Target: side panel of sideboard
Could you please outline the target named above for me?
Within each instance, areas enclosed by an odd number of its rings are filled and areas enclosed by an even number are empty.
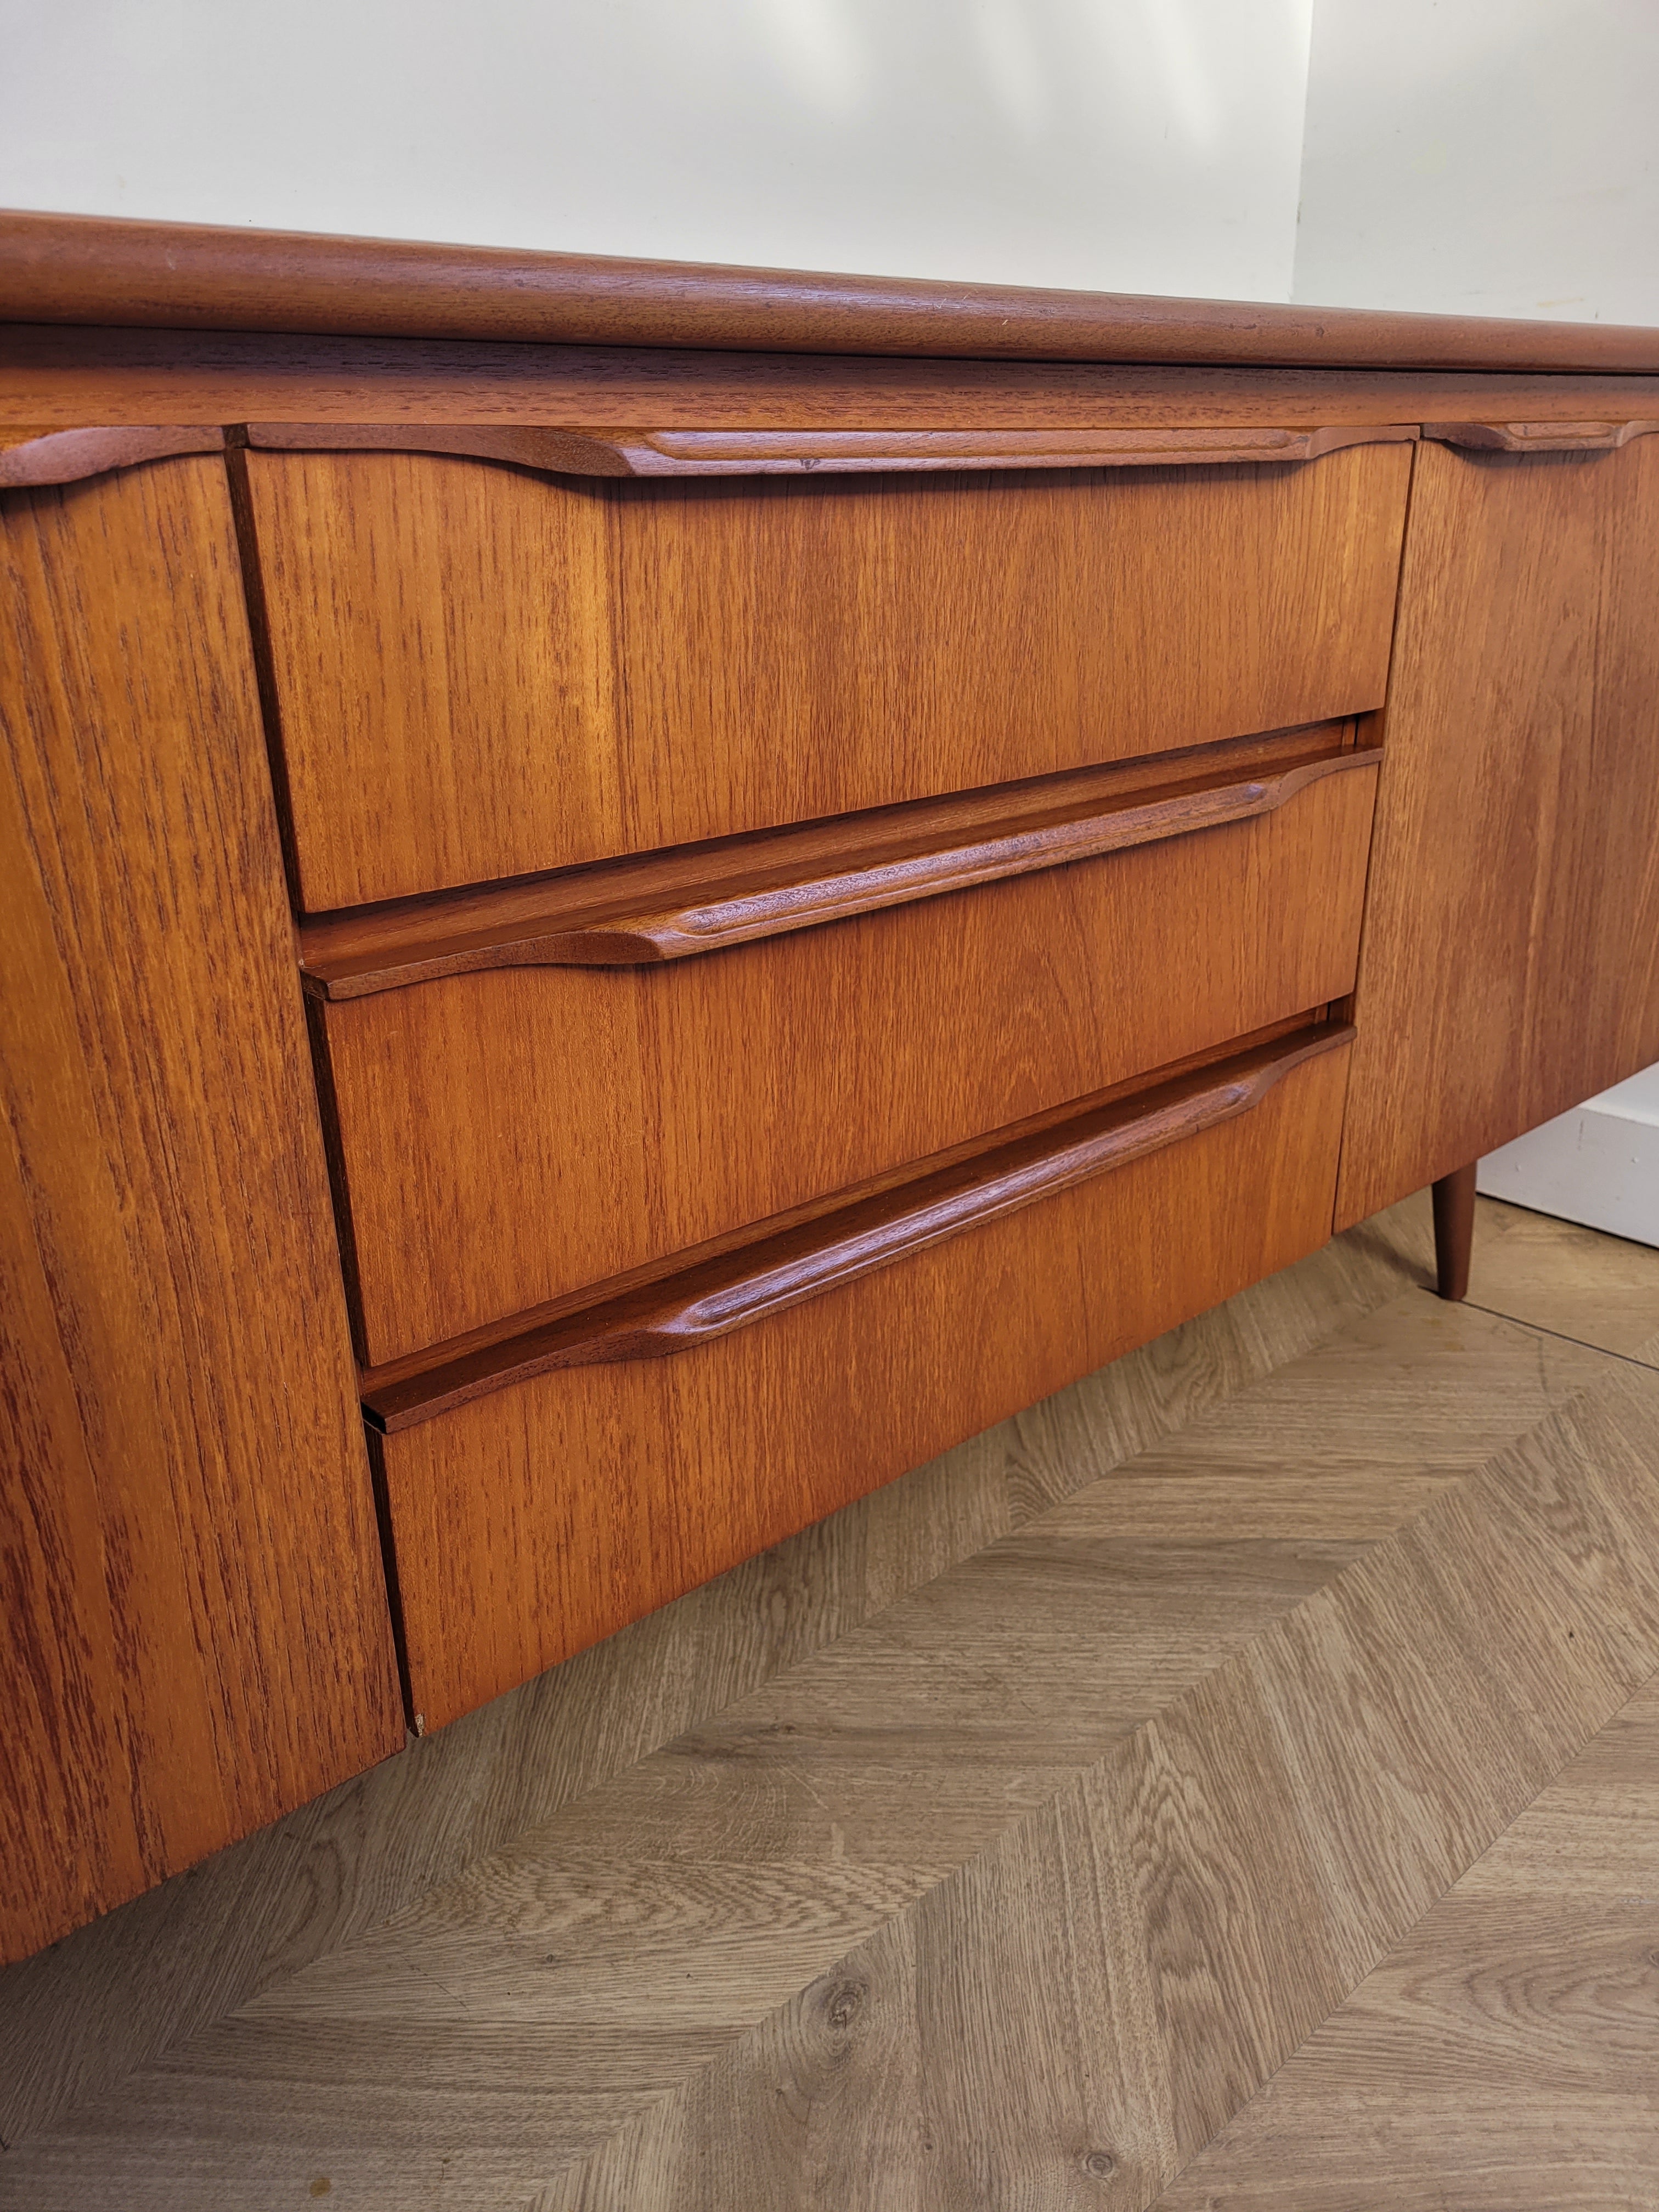
[[[0,1957],[20,1956],[398,1747],[404,1729],[228,497],[218,460],[173,459],[83,483],[0,497],[0,902],[5,966],[0,1000],[0,1319],[7,1354],[0,1419],[0,1542],[6,1589],[0,1667],[6,1755],[0,1771]]]
[[[1457,1169],[1659,1057],[1659,437],[1608,453],[1516,454],[1422,446],[1413,488],[1356,1011],[1358,1024],[1337,1212],[1339,1229]]]

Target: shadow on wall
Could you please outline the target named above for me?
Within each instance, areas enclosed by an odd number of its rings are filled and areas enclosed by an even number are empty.
[[[198,0],[126,0],[88,40],[82,9],[32,9],[11,33],[0,92],[0,204],[644,255],[1207,295],[1286,299],[1293,252],[1311,0],[721,0],[692,9],[667,0],[487,0],[462,11],[428,0],[293,0],[276,39],[263,12]]]

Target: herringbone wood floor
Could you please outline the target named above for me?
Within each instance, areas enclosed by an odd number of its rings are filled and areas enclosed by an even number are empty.
[[[1414,1202],[377,1770],[0,1979],[0,2206],[264,2209],[327,2199],[373,2212],[1024,2208],[1659,2206],[1659,1254],[1483,1205],[1472,1306],[1449,1310],[1427,1293],[1426,1209]]]

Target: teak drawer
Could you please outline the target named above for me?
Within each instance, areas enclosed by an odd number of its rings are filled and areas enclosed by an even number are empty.
[[[1349,1030],[1291,1037],[1187,1082],[1187,1093],[1243,1066],[1228,1117],[1129,1156],[1080,1181],[793,1304],[755,1299],[763,1316],[731,1327],[732,1285],[687,1298],[678,1317],[710,1314],[730,1331],[674,1351],[676,1310],[594,1324],[586,1341],[544,1338],[542,1370],[496,1388],[463,1362],[450,1374],[369,1396],[392,1539],[412,1699],[426,1726],[445,1722],[963,1439],[1314,1249],[1329,1237]],[[1124,1102],[1131,1141],[1136,1112],[1168,1091]],[[996,1160],[976,1164],[994,1188]]]
[[[1267,805],[1242,818],[684,958],[637,959],[669,931],[589,930],[600,957],[635,953],[635,965],[532,965],[432,975],[440,957],[574,957],[581,933],[520,921],[519,938],[478,947],[487,899],[416,909],[394,945],[386,917],[350,918],[301,933],[314,990],[369,992],[322,1006],[365,1360],[384,1363],[744,1229],[1014,1121],[1292,1018],[1346,994],[1353,983],[1376,767],[1340,726],[1206,751],[1151,770],[1109,770],[927,811],[931,820],[1008,808],[969,858],[1033,862],[1032,806],[1067,795],[1066,834],[1123,837],[1226,805]],[[830,878],[843,902],[863,883],[890,896],[902,870],[941,861],[934,851]],[[873,830],[844,823],[816,833],[865,852]],[[645,872],[626,866],[574,882],[625,886]],[[707,927],[734,910],[708,900],[691,916]],[[570,922],[569,881],[546,889]],[[799,840],[761,842],[761,855],[789,851]]]
[[[404,453],[247,451],[242,458],[303,908],[312,913],[516,876],[1372,710],[1382,702],[1411,447],[1358,444],[1301,464],[657,483],[557,477],[471,458]]]

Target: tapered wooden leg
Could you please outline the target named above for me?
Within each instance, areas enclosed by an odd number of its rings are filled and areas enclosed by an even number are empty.
[[[1434,1182],[1432,1194],[1438,1294],[1443,1300],[1460,1301],[1466,1297],[1469,1279],[1476,1194],[1476,1164],[1472,1164]]]

